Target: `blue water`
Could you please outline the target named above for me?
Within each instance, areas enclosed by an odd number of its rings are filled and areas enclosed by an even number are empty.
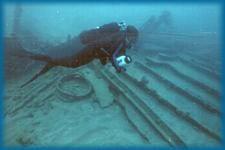
[[[221,102],[220,98],[221,92],[221,38],[221,8],[220,4],[194,3],[177,4],[169,3],[64,3],[27,3],[15,4],[4,4],[4,9],[5,71],[4,123],[5,127],[4,138],[4,144],[8,146],[167,146],[198,146],[202,147],[217,146],[221,144]],[[139,33],[138,39],[133,48],[127,51],[133,62],[127,66],[127,72],[117,73],[110,62],[103,66],[97,59],[78,68],[72,68],[55,66],[49,71],[23,88],[19,87],[44,67],[45,62],[31,60],[25,57],[25,53],[21,53],[21,47],[27,51],[52,57],[69,56],[74,53],[74,49],[70,47],[64,47],[65,43],[78,36],[82,31],[92,29],[108,23],[123,21],[136,27]],[[18,40],[20,48],[11,46],[16,44]],[[56,51],[51,47],[60,46]],[[74,47],[80,47],[74,42]],[[20,58],[13,56],[19,54]]]

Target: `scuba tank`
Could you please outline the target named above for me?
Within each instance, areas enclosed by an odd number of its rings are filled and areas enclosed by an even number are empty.
[[[125,22],[115,23],[117,22],[114,22],[100,26],[98,26],[94,29],[87,30],[80,33],[79,37],[81,42],[84,44],[88,44],[93,43],[101,39],[102,38],[104,38],[108,36],[109,37],[113,34],[117,32],[126,31],[127,27],[126,23]]]
[[[120,25],[115,22],[107,24],[106,24],[102,26],[99,27],[99,26],[94,29],[87,30],[80,33],[79,37],[81,42],[83,43],[81,44],[89,44],[94,43],[101,39],[102,38],[106,38],[104,37],[110,36],[115,33],[118,32],[120,32]]]

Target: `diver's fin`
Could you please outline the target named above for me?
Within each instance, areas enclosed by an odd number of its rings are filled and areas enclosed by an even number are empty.
[[[50,63],[52,61],[51,57],[41,54],[36,54],[27,50],[23,47],[18,39],[14,37],[15,38],[5,38],[4,40],[4,44],[5,56],[13,56],[23,58],[28,58],[39,61],[44,61],[48,63]]]
[[[53,67],[55,66],[49,63],[45,65],[41,71],[36,74],[28,81],[22,85],[21,84],[21,88],[22,88],[36,79],[40,76],[47,72],[48,71]]]
[[[34,54],[34,53],[23,50],[22,50],[20,51],[18,52],[20,53],[13,53],[12,56],[23,58],[29,58],[33,60],[42,61],[49,63],[52,61],[51,57],[45,55],[39,54]]]
[[[30,54],[29,58],[34,60],[48,62],[46,63],[51,63],[52,60],[51,57],[45,55],[39,54]]]
[[[14,55],[20,55],[21,52],[22,54],[25,50],[22,46],[18,39],[19,38],[13,37],[5,37],[4,40],[4,49],[5,53],[3,54],[7,55],[11,55],[9,56]]]

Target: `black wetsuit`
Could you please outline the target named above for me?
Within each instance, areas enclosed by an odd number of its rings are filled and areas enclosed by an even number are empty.
[[[114,54],[116,51],[116,55],[120,55],[125,54],[126,48],[125,40],[126,36],[125,31],[121,31],[120,26],[116,23],[111,23],[102,26],[98,29],[93,29],[93,33],[89,31],[86,35],[87,30],[81,33],[78,38],[74,38],[60,45],[51,48],[52,52],[60,51],[58,55],[61,55],[65,49],[70,49],[74,54],[61,57],[57,56],[55,57],[51,57],[38,54],[35,54],[27,52],[27,56],[35,60],[43,61],[47,62],[46,66],[30,80],[23,85],[24,86],[31,82],[41,75],[48,71],[50,69],[55,66],[62,66],[66,67],[75,68],[87,64],[96,58],[100,60],[104,66],[108,61],[111,61],[116,70],[120,72],[122,69],[115,64],[115,56]]]

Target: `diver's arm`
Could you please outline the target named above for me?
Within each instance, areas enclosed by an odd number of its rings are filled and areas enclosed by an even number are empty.
[[[123,41],[118,47],[116,50],[113,54],[111,60],[112,60],[112,64],[115,68],[117,71],[117,72],[126,71],[124,67],[122,67],[118,66],[116,59],[118,55],[123,48],[124,46]]]

